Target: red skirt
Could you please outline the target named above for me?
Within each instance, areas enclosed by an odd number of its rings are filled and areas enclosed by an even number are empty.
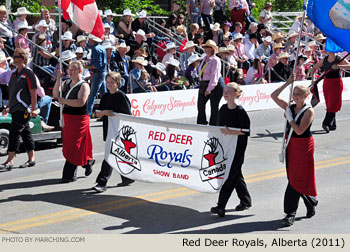
[[[245,35],[245,24],[244,20],[245,10],[243,9],[236,10],[232,9],[231,14],[231,21],[234,28],[236,22],[240,22],[242,25],[242,29],[241,34]]]
[[[63,149],[62,147],[63,155],[66,160],[72,164],[79,166],[83,166],[87,164],[87,162],[93,158],[92,153],[92,141],[90,132],[89,121],[89,115],[75,115],[63,114],[64,120],[64,128],[63,126],[62,131]]]
[[[310,196],[317,196],[315,177],[314,160],[314,141],[313,137],[305,138],[299,138],[291,137],[286,151],[287,157],[287,174],[290,185],[297,191],[302,194]]]
[[[342,104],[342,100],[343,82],[341,78],[325,78],[323,84],[323,89],[325,100],[327,111],[328,112],[335,113],[339,111],[340,111]]]

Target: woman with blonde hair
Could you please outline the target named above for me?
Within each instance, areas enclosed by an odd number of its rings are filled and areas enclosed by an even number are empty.
[[[244,162],[244,156],[248,141],[248,137],[250,134],[250,120],[248,115],[242,106],[236,104],[236,100],[240,97],[242,91],[237,83],[231,82],[224,87],[223,96],[227,103],[220,108],[218,119],[218,126],[225,126],[220,131],[225,135],[237,135],[238,137],[235,154],[231,166],[228,177],[221,188],[218,201],[217,206],[211,208],[211,212],[216,214],[220,217],[225,217],[225,207],[234,189],[235,189],[240,202],[235,209],[237,211],[242,211],[252,207],[251,198],[242,174],[242,166]],[[228,127],[236,128],[234,129],[229,129]]]
[[[62,134],[63,146],[62,151],[66,161],[63,170],[62,183],[67,183],[77,181],[77,166],[82,166],[85,170],[85,176],[89,176],[92,172],[92,167],[96,161],[92,159],[92,141],[90,131],[90,121],[87,108],[87,100],[90,93],[90,88],[87,82],[82,78],[83,68],[82,64],[78,61],[70,63],[67,71],[70,78],[60,85],[60,79],[63,74],[59,74],[53,90],[53,95],[63,107],[63,114],[64,124],[62,128]],[[62,98],[60,95],[60,91],[62,88]]]
[[[307,97],[311,92],[305,85],[299,84],[294,87],[292,94],[293,103],[290,106],[287,101],[283,100],[279,96],[282,91],[293,82],[294,76],[291,74],[287,82],[273,92],[271,96],[275,103],[285,111],[285,116],[288,121],[286,133],[287,145],[285,154],[288,183],[285,193],[284,200],[284,211],[286,215],[281,222],[285,226],[290,226],[294,224],[296,214],[298,206],[299,199],[302,198],[305,204],[307,211],[306,217],[310,218],[315,215],[315,207],[318,202],[316,199],[317,194],[316,189],[314,160],[314,140],[311,131],[311,126],[314,116],[314,110],[305,103]]]

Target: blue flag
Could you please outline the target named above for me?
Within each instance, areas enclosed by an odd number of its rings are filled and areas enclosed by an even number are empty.
[[[307,8],[307,15],[315,25],[317,27],[331,40],[327,42],[326,50],[330,50],[331,52],[348,51],[350,52],[350,0],[309,0]]]

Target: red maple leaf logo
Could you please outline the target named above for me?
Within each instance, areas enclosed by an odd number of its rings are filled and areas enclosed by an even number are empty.
[[[215,166],[215,159],[218,154],[218,152],[214,153],[209,153],[205,155],[204,154],[204,158],[208,160],[209,164],[209,167],[213,166],[214,164]]]
[[[130,151],[131,149],[136,147],[136,144],[129,140],[121,139],[121,140],[124,145],[124,147],[127,153],[130,154]]]

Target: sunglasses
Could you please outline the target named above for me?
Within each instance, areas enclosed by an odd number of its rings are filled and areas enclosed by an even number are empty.
[[[18,55],[14,55],[13,58],[25,58],[22,56]]]

